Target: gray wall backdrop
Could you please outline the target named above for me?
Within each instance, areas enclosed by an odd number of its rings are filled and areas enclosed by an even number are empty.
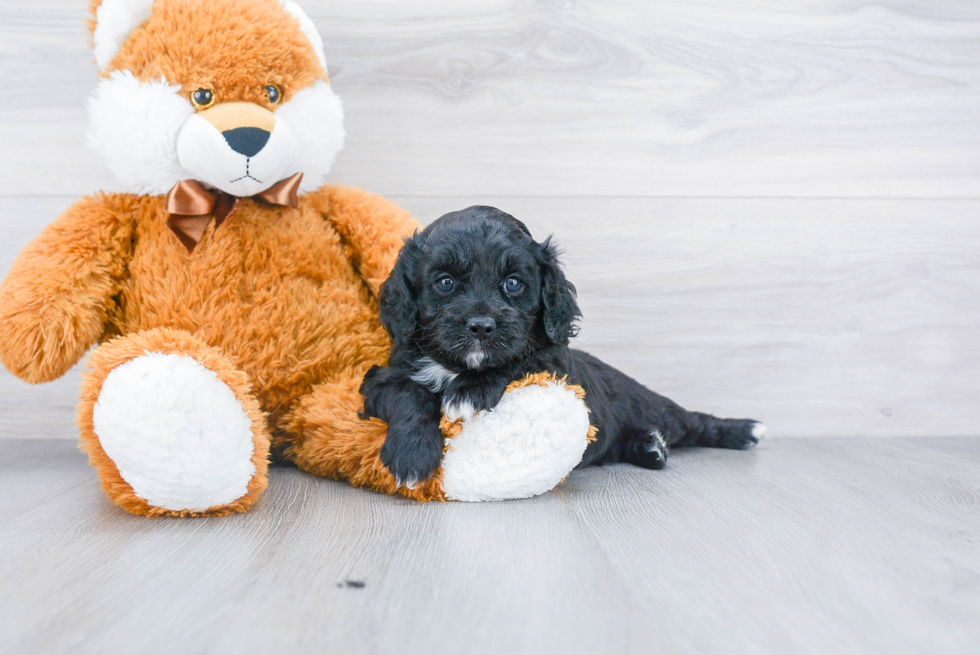
[[[935,436],[980,434],[980,2],[819,0],[805,2],[700,0],[579,0],[355,1],[301,0],[324,37],[333,84],[345,103],[349,138],[331,179],[390,196],[425,221],[469,204],[494,204],[520,217],[539,238],[551,233],[565,246],[570,277],[578,286],[585,319],[579,344],[692,409],[765,419],[776,436]],[[5,92],[0,111],[0,275],[27,242],[77,197],[115,185],[109,173],[84,145],[85,101],[97,81],[85,30],[86,0],[0,0],[0,60]],[[79,381],[77,369],[55,383],[32,388],[0,372],[0,438],[74,438],[73,407]]]

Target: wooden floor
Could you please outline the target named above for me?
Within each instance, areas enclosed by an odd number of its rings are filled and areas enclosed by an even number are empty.
[[[130,517],[105,500],[83,456],[66,440],[7,441],[0,466],[0,627],[5,653],[432,653],[558,653],[762,653],[976,654],[980,648],[980,439],[822,439],[774,439],[755,451],[683,450],[674,452],[666,471],[654,472],[619,465],[576,472],[556,491],[530,500],[483,504],[419,504],[362,491],[289,468],[273,469],[270,489],[251,514],[195,521]]]

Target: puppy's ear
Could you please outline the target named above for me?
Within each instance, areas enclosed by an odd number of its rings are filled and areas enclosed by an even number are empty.
[[[407,344],[416,328],[417,318],[417,300],[413,282],[420,252],[418,230],[411,237],[407,238],[390,275],[381,288],[379,301],[380,309],[380,321],[395,344]]]
[[[581,315],[576,299],[575,287],[566,279],[558,259],[558,250],[549,237],[540,247],[543,260],[541,267],[541,279],[542,317],[546,335],[555,344],[565,346],[578,332],[576,321]]]

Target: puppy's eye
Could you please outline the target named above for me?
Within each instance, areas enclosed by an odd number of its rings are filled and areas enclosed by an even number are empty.
[[[282,96],[280,88],[276,84],[271,84],[267,86],[266,85],[265,89],[268,99],[271,104],[278,104],[280,101]]]
[[[205,109],[214,104],[214,94],[210,89],[202,88],[193,92],[191,99],[193,105],[199,109]]]
[[[525,285],[519,278],[513,276],[508,278],[504,283],[503,288],[505,292],[510,295],[514,295],[519,293],[523,290]]]
[[[455,284],[453,278],[447,276],[441,278],[434,283],[434,287],[439,293],[448,294],[454,290]]]

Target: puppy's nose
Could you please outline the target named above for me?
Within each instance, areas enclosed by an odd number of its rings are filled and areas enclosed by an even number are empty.
[[[247,157],[253,157],[263,149],[269,140],[270,136],[270,132],[259,128],[251,127],[239,127],[222,133],[229,146],[235,151]]]
[[[481,337],[489,335],[496,328],[496,323],[494,319],[484,316],[470,318],[467,324],[467,328],[474,336]]]

